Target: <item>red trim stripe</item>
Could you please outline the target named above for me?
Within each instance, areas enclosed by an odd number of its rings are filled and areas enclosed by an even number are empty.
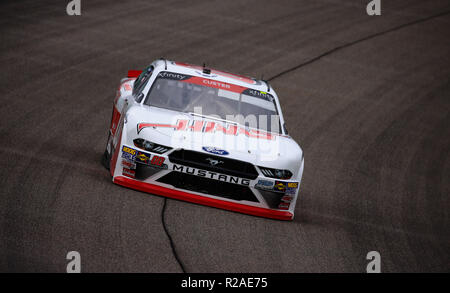
[[[148,123],[138,123],[137,126],[137,133],[139,134],[142,129],[149,127],[156,127],[171,128],[175,128],[178,126],[169,124]]]
[[[225,90],[237,93],[241,93],[248,88],[228,83],[205,78],[193,76],[194,77],[188,78],[190,79],[183,80],[180,82],[190,83],[213,88]]]
[[[252,79],[246,76],[235,74],[224,71],[217,70],[215,69],[211,69],[212,74],[216,74],[228,77],[234,79],[238,80],[251,84],[256,84],[256,82]],[[177,65],[186,67],[198,70],[203,70],[203,67],[195,65],[179,62],[174,63]]]
[[[270,209],[257,207],[226,201],[211,198],[190,193],[143,182],[138,181],[121,176],[118,176],[114,178],[113,182],[120,185],[141,191],[155,194],[171,198],[209,206],[252,215],[257,216],[281,220],[293,220],[293,213],[286,211],[272,210]]]

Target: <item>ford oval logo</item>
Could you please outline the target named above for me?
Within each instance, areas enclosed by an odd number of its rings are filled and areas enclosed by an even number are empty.
[[[202,147],[203,150],[210,153],[218,155],[228,155],[229,153],[227,151],[223,150],[213,147]]]

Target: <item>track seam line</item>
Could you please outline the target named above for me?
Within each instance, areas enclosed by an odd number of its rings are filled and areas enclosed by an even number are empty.
[[[440,13],[423,18],[390,28],[390,29],[376,33],[354,41],[338,46],[327,51],[309,60],[298,65],[283,71],[267,79],[267,81],[271,81],[281,76],[296,70],[302,67],[312,63],[324,57],[342,49],[346,48],[367,40],[395,31],[399,30],[405,27],[409,26],[423,22],[439,17],[446,15],[450,13],[450,11],[446,11]]]
[[[187,273],[186,272],[185,268],[178,255],[176,251],[174,243],[172,238],[166,226],[165,219],[165,212],[166,208],[167,198],[164,198],[163,207],[162,206],[161,216],[161,220],[163,227],[164,230],[169,240],[170,245],[172,250],[172,252],[182,271],[183,273]]]

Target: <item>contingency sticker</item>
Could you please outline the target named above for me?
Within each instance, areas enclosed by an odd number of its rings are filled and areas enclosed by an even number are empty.
[[[138,152],[136,156],[136,161],[139,162],[147,164],[149,163],[151,155],[147,153],[139,151]]]
[[[274,183],[273,181],[265,180],[258,180],[257,184],[254,186],[257,188],[263,189],[270,190],[274,187]]]
[[[127,169],[128,168],[123,168],[123,173],[122,171],[123,175],[124,175],[131,178],[135,178],[135,170]]]
[[[279,181],[275,181],[274,189],[275,191],[284,192],[286,191],[286,182]]]
[[[122,158],[126,159],[130,161],[134,161],[137,151],[133,149],[126,146],[123,146],[122,151]]]
[[[136,169],[136,164],[132,161],[127,160],[123,159],[122,161],[122,165],[127,168],[130,169]]]
[[[286,193],[286,194],[291,195],[295,195],[296,192],[298,188],[298,182],[290,182],[287,184]]]

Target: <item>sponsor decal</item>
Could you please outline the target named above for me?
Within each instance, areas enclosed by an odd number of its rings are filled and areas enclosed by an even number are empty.
[[[211,69],[211,72],[214,73],[231,78],[242,81],[248,83],[252,84],[256,84],[258,83],[254,80],[248,77],[241,75],[230,73],[224,71],[214,70],[216,69]],[[181,63],[177,62],[176,65],[184,66],[190,68],[196,69],[199,70],[203,70],[203,67],[198,66],[185,63]]]
[[[281,202],[278,207],[279,209],[288,210],[290,205],[290,203]]]
[[[184,82],[198,85],[213,88],[219,89],[223,89],[229,91],[234,92],[239,94],[243,92],[246,88],[238,85],[222,82],[216,81],[217,80],[208,79],[200,77],[192,77],[188,79],[180,82]]]
[[[293,196],[286,195],[282,197],[281,200],[282,201],[288,203],[290,203],[292,201],[293,197]]]
[[[275,181],[274,188],[275,191],[285,192],[286,190],[286,182],[279,181]]]
[[[167,168],[167,165],[163,164],[165,160],[165,157],[154,155],[152,156],[151,154],[144,152],[135,150],[125,146],[123,147],[122,158],[123,156],[122,164],[127,167],[131,169],[135,169],[136,167],[135,161],[136,162],[143,163],[152,165],[160,167],[164,167]]]
[[[274,187],[274,183],[273,181],[265,180],[258,180],[257,184],[254,186],[257,188],[270,190]]]
[[[136,155],[136,153],[137,151],[133,149],[126,146],[123,146],[122,151],[128,153],[132,155]]]
[[[135,178],[135,170],[132,170],[127,168],[123,168],[122,174],[125,176],[132,178]]]
[[[251,180],[247,179],[218,173],[200,169],[197,169],[192,167],[188,167],[181,165],[173,164],[172,166],[172,170],[188,174],[197,176],[216,180],[221,181],[237,184],[248,186],[249,186]]]
[[[123,159],[122,161],[122,165],[127,168],[130,169],[134,169],[136,168],[136,164],[134,162]]]
[[[126,146],[123,146],[122,151],[122,158],[123,158],[130,161],[134,161],[137,151],[133,149]]]
[[[165,72],[160,72],[158,75],[159,78],[175,80],[186,80],[192,77],[193,76],[182,74],[169,72],[163,71]]]
[[[126,159],[127,160],[132,161],[136,158],[134,156],[128,153],[122,152],[122,158]]]
[[[207,133],[222,133],[226,135],[244,135],[253,138],[270,140],[274,140],[276,136],[281,134],[270,133],[261,130],[251,129],[247,129],[243,127],[232,124],[213,122],[211,121],[197,120],[179,119],[175,125],[171,124],[145,123],[137,123],[137,132],[138,134],[145,128],[151,127],[156,128],[172,128],[176,131],[187,131]]]
[[[299,184],[298,182],[290,182],[287,184],[286,193],[286,194],[293,195],[295,195],[298,188]]]
[[[131,155],[127,153],[122,153],[122,158],[129,161],[134,161],[134,157]]]
[[[244,92],[248,88],[237,85],[210,79],[201,77],[183,74],[165,71],[158,74],[158,78],[166,79],[175,80],[188,83],[220,89],[224,89],[238,93]],[[214,76],[208,75],[209,78]]]
[[[214,147],[202,147],[203,150],[210,153],[220,155],[226,155],[230,154],[225,150],[222,150]]]
[[[203,79],[203,84],[216,88],[220,88],[229,89],[231,88],[231,85],[226,83],[221,82],[208,79]]]
[[[260,130],[252,129],[247,129],[243,127],[234,124],[222,123],[201,120],[197,120],[179,119],[176,124],[174,128],[178,131],[187,131],[207,133],[222,133],[226,135],[240,135],[242,134],[248,137],[262,139],[273,140],[276,134],[271,133]]]
[[[288,186],[286,187],[291,188],[296,188],[294,189],[298,188],[298,182],[288,182]]]
[[[285,194],[291,195],[295,195],[296,194],[296,190],[298,189],[287,188]]]
[[[266,92],[264,92],[248,88],[241,93],[243,94],[249,95],[251,96],[266,100],[272,102],[274,98],[273,97],[272,95]]]
[[[138,161],[144,163],[149,163],[149,162],[151,155],[147,153],[139,151],[137,155],[136,156],[136,161]]]

